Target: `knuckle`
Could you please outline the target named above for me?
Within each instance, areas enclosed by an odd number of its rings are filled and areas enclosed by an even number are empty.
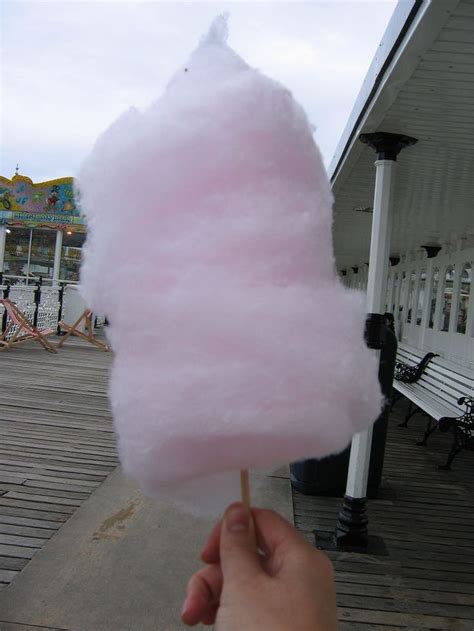
[[[327,555],[322,552],[318,550],[314,550],[315,556],[315,564],[317,565],[318,571],[321,574],[328,580],[332,580],[334,576],[334,568],[333,564],[331,560]]]

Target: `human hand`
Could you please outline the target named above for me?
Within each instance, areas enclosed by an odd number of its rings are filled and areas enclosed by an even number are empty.
[[[200,556],[207,566],[194,574],[189,581],[182,613],[182,622],[191,626],[201,622],[209,625],[215,623],[217,631],[336,631],[337,625],[335,590],[332,564],[324,554],[311,546],[296,530],[293,526],[273,511],[253,508],[250,514],[239,502],[230,506],[225,513],[222,521],[215,526]]]

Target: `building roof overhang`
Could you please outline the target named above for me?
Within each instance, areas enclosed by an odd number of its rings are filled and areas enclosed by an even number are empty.
[[[474,243],[474,74],[474,0],[411,0],[400,2],[389,25],[364,83],[329,170],[335,197],[333,236],[337,267],[342,270],[368,260],[375,175],[373,150],[358,140],[360,133],[382,131],[403,134],[417,138],[417,144],[402,151],[398,158],[398,165],[393,193],[391,256],[420,249],[422,245],[455,243],[461,238]]]

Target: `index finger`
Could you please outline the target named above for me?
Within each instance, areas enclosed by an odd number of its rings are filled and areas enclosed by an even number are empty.
[[[209,564],[218,563],[220,559],[219,551],[220,545],[220,537],[222,522],[222,520],[218,520],[220,521],[214,526],[202,551],[200,557],[202,561]]]

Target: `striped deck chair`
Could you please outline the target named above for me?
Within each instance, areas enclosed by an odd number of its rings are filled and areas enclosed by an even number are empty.
[[[7,316],[7,324],[5,330],[0,338],[0,351],[6,350],[25,342],[33,340],[39,342],[48,352],[57,353],[56,348],[45,338],[55,333],[55,329],[49,328],[39,329],[33,325],[19,307],[12,301],[8,299],[0,299],[0,303],[5,309]]]
[[[93,331],[92,314],[92,310],[86,309],[74,324],[70,325],[60,320],[59,325],[66,333],[58,344],[58,348],[62,347],[70,335],[77,336],[102,350],[106,352],[110,350],[108,345],[98,340]],[[79,328],[83,320],[86,333],[83,333]]]

